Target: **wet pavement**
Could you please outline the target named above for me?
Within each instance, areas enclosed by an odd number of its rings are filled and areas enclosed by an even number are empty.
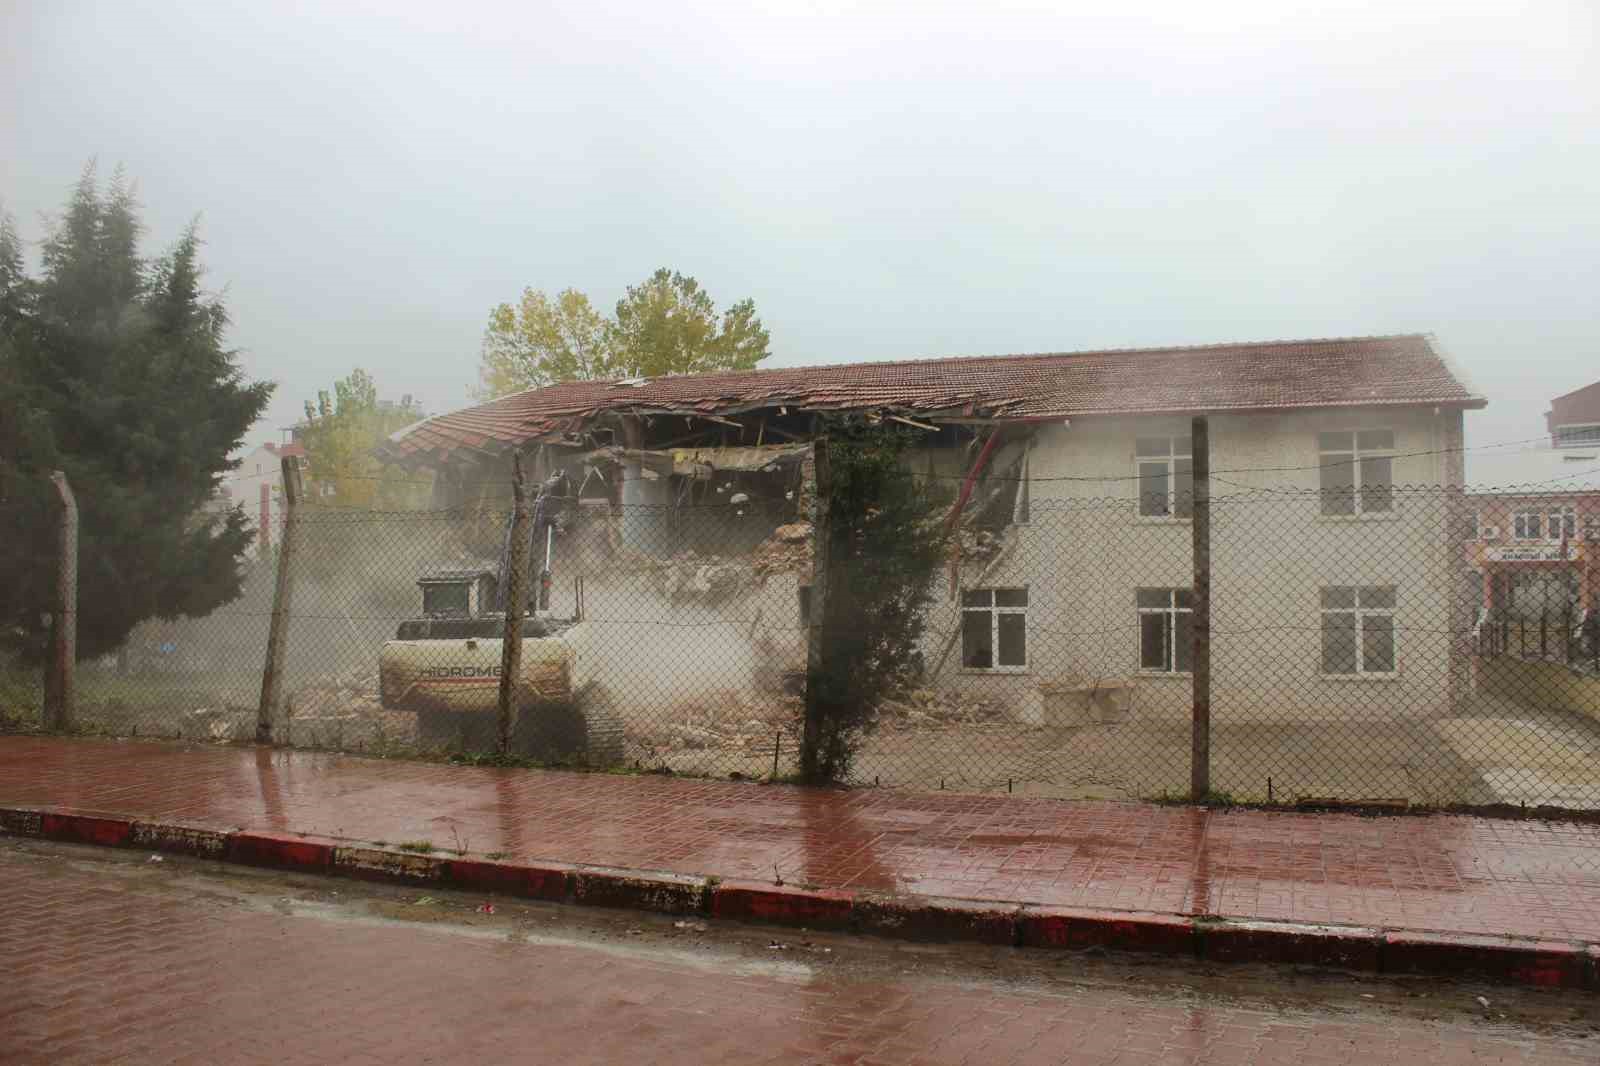
[[[8,975],[0,1009],[0,1059],[8,1063],[632,1063],[1018,1064],[1381,1066],[1401,1062],[1566,1064],[1593,1061],[1600,1044],[1592,996],[1488,989],[1445,982],[1315,977],[1229,967],[1227,974],[999,949],[927,947],[759,930],[744,926],[499,901],[492,915],[474,897],[244,870],[211,863],[12,839],[0,842],[0,971]]]
[[[272,829],[394,844],[423,841],[451,851],[814,885],[1044,904],[1600,942],[1600,825],[1447,816],[1366,818],[1340,814],[1234,811],[868,789],[836,791],[721,781],[450,766],[282,750],[37,737],[0,737],[0,804],[52,806],[225,829]]]

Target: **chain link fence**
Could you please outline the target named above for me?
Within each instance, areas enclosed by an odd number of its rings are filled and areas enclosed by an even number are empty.
[[[1211,503],[1211,788],[1241,801],[1600,807],[1600,639],[1595,538],[1564,524],[1485,529],[1485,497],[1456,490],[1389,488],[1330,507],[1328,493],[1217,484]],[[898,679],[851,764],[855,784],[1107,799],[1186,797],[1193,744],[1194,571],[1189,500],[1157,508],[1128,497],[1024,500],[1003,520],[964,526],[936,583],[915,670]],[[376,754],[486,755],[495,751],[512,513],[503,509],[387,513],[303,507],[245,562],[244,595],[206,618],[143,622],[118,653],[79,665],[72,727],[78,731],[224,742],[254,740],[286,533],[292,578],[282,624],[282,699],[267,721],[275,744]],[[805,703],[814,535],[796,500],[646,508],[578,498],[558,516],[532,509],[528,569],[534,612],[525,624],[511,750],[531,760],[758,779],[796,773]],[[38,727],[42,672],[16,656],[0,663],[0,722],[13,729]],[[94,611],[94,587],[80,588],[80,612]],[[39,518],[0,508],[0,524]]]

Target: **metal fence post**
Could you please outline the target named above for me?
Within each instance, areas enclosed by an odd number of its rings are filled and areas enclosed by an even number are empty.
[[[285,499],[283,531],[279,541],[276,580],[256,729],[256,743],[271,744],[273,739],[273,722],[280,705],[293,589],[293,558],[297,539],[298,515],[302,491],[300,467],[297,458],[286,456],[281,461],[283,489]]]
[[[522,627],[527,600],[523,582],[527,561],[529,533],[528,526],[529,517],[526,502],[526,485],[520,453],[513,453],[513,490],[514,508],[507,568],[501,673],[498,692],[497,749],[501,756],[509,753],[516,709],[521,688],[520,674]]]
[[[1206,416],[1198,416],[1192,419],[1191,444],[1194,501],[1191,527],[1193,560],[1192,617],[1193,645],[1192,680],[1192,735],[1191,794],[1193,802],[1202,802],[1210,792],[1211,694],[1211,533],[1209,466],[1209,428]]]
[[[55,470],[51,476],[62,510],[58,534],[57,582],[55,609],[52,614],[51,652],[46,682],[46,699],[43,724],[45,728],[60,731],[71,730],[73,723],[76,647],[78,545],[78,510],[74,494],[64,472]]]
[[[815,494],[814,498],[812,583],[809,598],[809,625],[807,635],[807,674],[800,760],[802,777],[809,781],[816,776],[820,765],[824,707],[822,686],[819,682],[825,666],[824,642],[826,635],[823,627],[828,614],[831,531],[831,482],[828,446],[826,439],[816,439],[813,444]]]

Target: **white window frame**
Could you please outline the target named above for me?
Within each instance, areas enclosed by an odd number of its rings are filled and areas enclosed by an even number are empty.
[[[991,665],[987,667],[966,665],[965,646],[962,650],[962,671],[977,673],[1026,673],[1030,668],[1029,638],[1027,618],[1031,598],[1029,586],[985,586],[976,588],[962,588],[961,593],[961,641],[965,642],[965,623],[968,614],[986,613],[990,615],[990,633]],[[1021,664],[1000,664],[1000,618],[1004,615],[1021,615],[1023,620],[1022,646],[1023,660]],[[1026,602],[1021,605],[997,605],[998,592],[1021,592]],[[989,604],[970,606],[965,602],[968,594],[988,593]]]
[[[1136,512],[1142,521],[1191,522],[1193,509],[1193,469],[1192,438],[1185,435],[1153,435],[1136,437],[1134,449],[1134,472],[1137,489]],[[1161,513],[1146,513],[1145,508],[1147,494],[1144,490],[1143,466],[1158,464],[1164,465],[1167,488],[1165,495],[1165,511]],[[1189,460],[1190,490],[1186,514],[1179,514],[1179,501],[1177,464],[1179,460]],[[1165,453],[1140,454],[1140,442],[1164,441]]]
[[[1527,542],[1548,543],[1559,543],[1564,535],[1569,541],[1577,539],[1578,529],[1576,508],[1566,505],[1553,505],[1544,507],[1524,507],[1514,511],[1512,527],[1514,540]],[[1537,524],[1538,532],[1528,536],[1529,518]]]
[[[1322,676],[1330,678],[1390,678],[1398,675],[1400,663],[1400,643],[1399,628],[1395,621],[1398,604],[1398,588],[1392,585],[1359,585],[1355,586],[1325,586],[1319,590],[1318,666]],[[1353,632],[1356,668],[1353,673],[1330,673],[1322,668],[1324,629],[1320,621],[1333,614],[1351,615],[1355,618]],[[1370,617],[1387,617],[1390,623],[1391,667],[1386,670],[1367,670],[1365,660],[1365,618]],[[1341,589],[1351,591],[1353,599],[1353,607],[1325,607],[1321,602],[1323,593]],[[1391,606],[1368,607],[1362,605],[1362,593],[1370,589],[1387,589],[1394,602]]]
[[[1187,588],[1152,586],[1142,586],[1135,590],[1135,606],[1139,621],[1137,654],[1138,672],[1145,675],[1165,677],[1186,677],[1192,675],[1192,670],[1177,670],[1177,643],[1178,623],[1181,615],[1190,614],[1192,626],[1193,602],[1192,589]],[[1144,666],[1143,619],[1147,615],[1165,615],[1165,631],[1164,666],[1159,668]],[[1138,603],[1138,592],[1155,591],[1166,593],[1167,604],[1160,607],[1146,607]],[[1176,595],[1181,592],[1190,593],[1189,607],[1179,606]]]
[[[1593,448],[1600,444],[1600,423],[1594,422],[1560,424],[1555,426],[1552,433],[1553,443],[1556,448]],[[1586,439],[1563,441],[1561,435],[1563,430],[1587,430],[1594,435]]]
[[[1322,516],[1330,518],[1352,518],[1393,515],[1396,502],[1395,493],[1394,460],[1398,454],[1395,442],[1399,437],[1391,427],[1370,427],[1363,429],[1319,430],[1317,441],[1320,506]],[[1367,493],[1361,479],[1362,460],[1386,458],[1391,460],[1386,507],[1369,509],[1366,502]],[[1334,492],[1343,490],[1330,490],[1320,483],[1325,470],[1336,465],[1348,465],[1351,469],[1351,493],[1353,510],[1349,512],[1330,512],[1326,505]],[[1350,449],[1325,449],[1322,444],[1322,436],[1335,433],[1351,435]],[[1362,447],[1361,435],[1373,433],[1389,433],[1391,444],[1384,448]]]

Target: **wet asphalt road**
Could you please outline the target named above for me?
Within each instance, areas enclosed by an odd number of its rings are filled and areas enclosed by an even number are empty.
[[[1600,1060],[1600,997],[1423,980],[1408,981],[985,948],[930,946],[595,910],[247,870],[191,860],[0,838],[0,1061],[7,1063],[673,1063],[984,1064],[1180,1064],[1591,1063]]]

